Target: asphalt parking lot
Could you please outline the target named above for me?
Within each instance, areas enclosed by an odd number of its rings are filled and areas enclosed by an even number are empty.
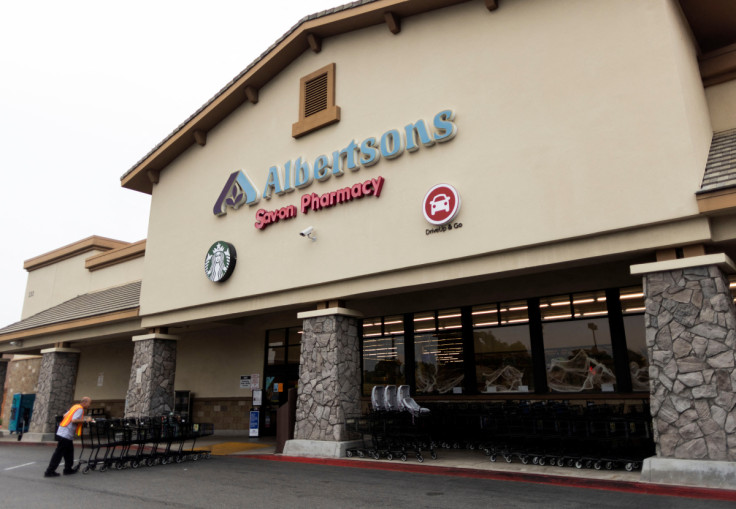
[[[103,472],[95,471],[50,479],[42,476],[53,449],[46,445],[0,444],[0,490],[3,508],[59,508],[73,505],[81,509],[106,507],[127,508],[191,507],[196,508],[227,507],[284,508],[407,507],[446,508],[496,507],[501,508],[538,508],[542,503],[545,508],[684,508],[733,509],[735,500],[658,495],[523,482],[475,478],[471,476],[434,474],[321,464],[317,462],[270,461],[262,457],[220,456],[205,460]]]

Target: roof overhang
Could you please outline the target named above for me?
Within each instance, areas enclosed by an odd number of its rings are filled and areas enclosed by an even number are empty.
[[[27,260],[24,263],[24,269],[29,272],[90,251],[109,251],[123,248],[130,245],[128,242],[97,236],[91,236],[87,238],[62,247]]]
[[[108,251],[91,256],[85,260],[85,268],[91,271],[97,270],[138,258],[145,256],[146,239],[133,243]]]

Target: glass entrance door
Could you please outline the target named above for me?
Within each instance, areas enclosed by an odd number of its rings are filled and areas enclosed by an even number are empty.
[[[262,418],[261,431],[263,435],[276,435],[276,417],[278,408],[287,402],[289,389],[298,387],[302,327],[297,327],[268,330],[266,336],[266,355],[264,372]]]

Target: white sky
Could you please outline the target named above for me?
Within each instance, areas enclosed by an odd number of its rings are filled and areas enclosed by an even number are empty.
[[[0,0],[0,278],[0,328],[20,320],[27,274],[23,269],[23,261],[93,235],[133,242],[146,238],[150,196],[120,187],[121,176],[304,16],[340,5],[348,0],[129,0],[122,2],[67,0]]]

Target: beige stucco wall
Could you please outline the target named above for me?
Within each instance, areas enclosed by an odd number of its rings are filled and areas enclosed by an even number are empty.
[[[217,327],[202,331],[181,334],[177,346],[177,366],[175,389],[192,391],[195,397],[203,398],[220,397],[252,397],[251,389],[240,389],[240,375],[260,374],[263,379],[265,327],[247,324],[242,326]]]
[[[44,310],[83,294],[139,280],[142,278],[144,261],[142,257],[94,271],[90,271],[85,268],[85,260],[103,251],[93,250],[52,264],[29,272],[28,274],[21,320],[27,318]]]
[[[108,400],[125,399],[129,383],[133,353],[133,343],[131,339],[88,345],[80,348],[80,355],[74,399],[78,400],[86,396],[90,397],[94,400]]]
[[[278,315],[243,321],[241,325],[224,326],[210,323],[205,329],[190,332],[177,330],[177,366],[175,384],[175,390],[190,390],[199,398],[224,397],[251,397],[251,390],[239,388],[240,375],[263,374],[265,330],[298,324],[290,313],[289,317]],[[78,347],[80,351],[75,400],[87,395],[94,400],[125,400],[127,392],[133,355],[134,343],[128,338],[97,344],[86,344]],[[102,374],[102,385],[97,384]]]
[[[96,249],[34,270],[28,273],[22,313],[22,319],[26,318],[86,292],[89,285],[89,273],[84,267],[84,260],[89,257],[102,252]]]
[[[311,294],[339,296],[463,277],[475,263],[474,274],[527,268],[558,257],[560,250],[573,259],[593,256],[580,243],[592,243],[598,256],[653,247],[648,228],[698,215],[694,193],[700,185],[711,133],[709,114],[692,47],[674,2],[669,1],[507,0],[492,14],[475,2],[402,20],[402,32],[395,37],[382,25],[324,40],[321,53],[306,52],[260,91],[257,105],[246,104],[209,132],[206,147],[193,146],[164,171],[153,192],[142,296],[142,314],[180,312],[144,319],[144,325],[235,313],[244,297],[251,308],[306,303]],[[216,217],[211,210],[232,170],[245,169],[262,192],[268,167],[301,157],[312,163],[316,157],[424,118],[428,122],[443,109],[455,110],[456,138],[327,181]],[[337,66],[337,104],[343,109],[341,122],[296,140],[290,136],[292,122],[297,121],[299,78],[333,61]],[[255,210],[297,205],[302,193],[324,193],[380,176],[386,179],[380,199],[370,197],[255,230]],[[432,185],[443,182],[454,184],[462,196],[461,229],[430,236],[420,209],[423,196]],[[231,280],[218,286],[203,276],[204,253],[218,239],[235,244],[239,263]],[[707,220],[665,227],[677,235],[657,238],[662,244],[700,241],[709,237]],[[316,243],[297,236],[309,224],[315,227]],[[220,303],[200,313],[195,307],[214,302]],[[565,239],[575,239],[559,250],[553,246]],[[636,228],[638,235],[615,233]]]
[[[714,133],[715,132],[736,128],[736,79],[730,81],[709,87],[705,90],[708,103]]]

